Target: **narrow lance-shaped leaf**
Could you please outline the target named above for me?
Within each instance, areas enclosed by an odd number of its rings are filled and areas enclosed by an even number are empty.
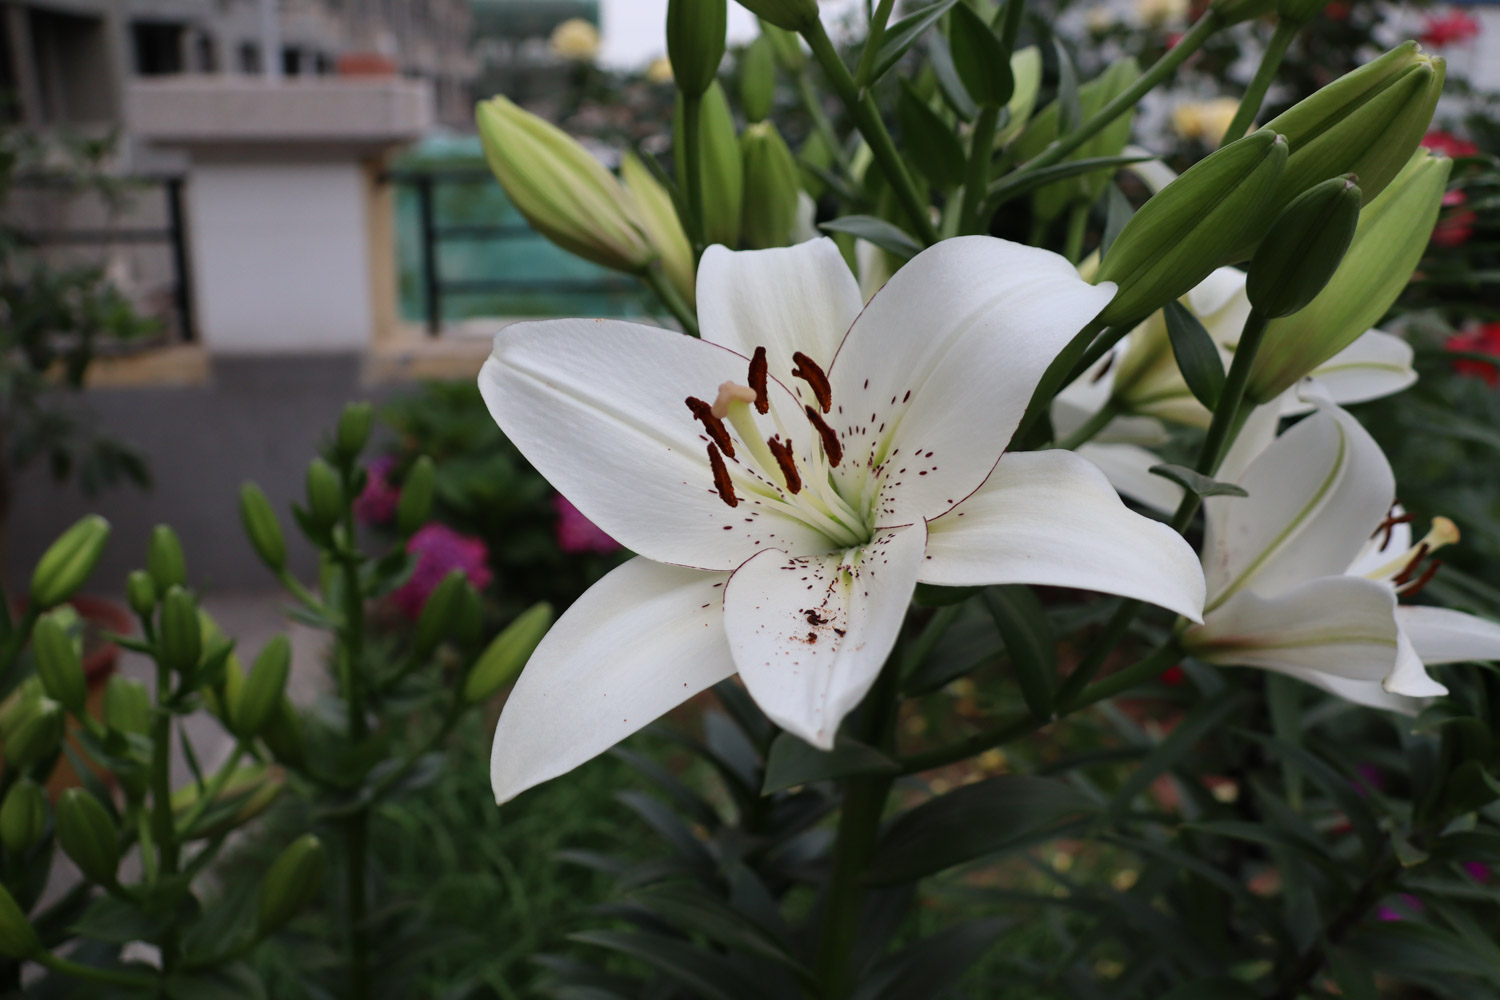
[[[953,57],[947,38],[940,33],[933,33],[928,36],[927,46],[928,60],[940,89],[947,103],[962,120],[971,121],[977,113],[978,107],[974,99],[968,92],[958,74],[953,62]]]
[[[1249,495],[1244,489],[1236,484],[1221,482],[1187,467],[1173,464],[1161,464],[1150,467],[1148,471],[1152,474],[1165,478],[1201,498],[1212,496],[1232,496],[1243,497]]]
[[[983,592],[983,599],[1000,633],[1024,699],[1033,716],[1039,719],[1050,719],[1053,714],[1053,689],[1057,670],[1055,640],[1049,620],[1040,602],[1029,588],[1021,585],[990,587]]]
[[[1225,381],[1225,370],[1214,340],[1198,319],[1177,300],[1166,303],[1164,314],[1169,340],[1179,368],[1190,391],[1210,411],[1216,409]]]
[[[954,66],[968,93],[978,104],[993,107],[1003,107],[1010,99],[1016,87],[1010,64],[1010,54],[1003,43],[979,14],[965,3],[954,8],[950,20],[950,42]]]
[[[906,153],[913,163],[934,186],[944,189],[955,187],[963,181],[965,166],[964,150],[951,126],[945,121],[918,94],[904,77],[900,82],[900,92],[897,110]]]
[[[802,784],[845,777],[858,774],[895,774],[899,769],[898,765],[879,750],[844,736],[839,737],[832,752],[819,750],[790,733],[782,732],[772,745],[768,757],[762,794],[766,795]]]
[[[908,260],[921,250],[920,246],[914,238],[895,225],[877,217],[864,215],[851,215],[820,224],[820,228],[827,231],[848,233],[865,240],[903,260]]]
[[[883,35],[867,87],[873,87],[921,37],[931,27],[956,4],[958,0],[941,0],[926,7],[888,27]]]

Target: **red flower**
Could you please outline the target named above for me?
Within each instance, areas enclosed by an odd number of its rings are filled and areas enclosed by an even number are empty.
[[[1329,20],[1342,22],[1347,20],[1352,12],[1352,4],[1343,0],[1332,0],[1324,9],[1324,13]]]
[[[1442,153],[1451,158],[1455,158],[1475,155],[1478,151],[1477,146],[1473,143],[1445,131],[1434,131],[1427,134],[1423,139],[1421,145],[1425,147]]]
[[[1186,676],[1180,664],[1175,664],[1166,670],[1160,675],[1160,680],[1163,684],[1173,687],[1183,684],[1186,680]]]
[[[1443,216],[1438,220],[1431,237],[1431,243],[1436,246],[1449,248],[1460,246],[1467,242],[1472,235],[1477,217],[1475,212],[1468,210],[1460,210]],[[1447,207],[1461,206],[1468,200],[1461,189],[1445,192],[1441,203]]]
[[[1477,19],[1459,11],[1455,11],[1441,16],[1428,16],[1420,40],[1425,44],[1437,47],[1463,42],[1475,37],[1480,33],[1481,25]]]
[[[460,533],[442,523],[432,522],[417,530],[408,541],[407,551],[416,556],[416,566],[410,578],[392,595],[395,602],[411,620],[417,620],[431,593],[453,569],[461,569],[476,589],[483,590],[491,582],[492,574],[487,564],[488,554],[487,547],[481,539]]]
[[[1500,355],[1500,322],[1492,322],[1462,333],[1454,334],[1445,341],[1446,350]],[[1483,378],[1490,386],[1500,386],[1500,369],[1492,363],[1470,359],[1460,359],[1453,363],[1454,370],[1461,375]]]

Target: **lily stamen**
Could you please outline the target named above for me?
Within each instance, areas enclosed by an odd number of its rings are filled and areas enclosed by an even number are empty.
[[[749,386],[755,394],[754,404],[758,413],[765,415],[769,410],[768,381],[768,367],[767,352],[765,346],[758,346],[755,351],[750,362],[748,373]]]
[[[843,455],[842,447],[836,432],[825,422],[814,407],[807,405],[805,409],[806,416],[820,435],[824,451],[831,466],[837,467],[841,462]]]
[[[777,437],[772,437],[766,441],[783,475],[788,491],[794,495],[800,492],[802,487],[802,481],[795,463],[790,440],[783,442]]]
[[[827,376],[819,366],[812,359],[802,352],[798,351],[791,356],[797,367],[793,368],[791,374],[807,383],[815,396],[823,413],[830,412],[832,405],[832,396],[831,385]]]
[[[734,491],[732,482],[726,465],[717,446],[711,442],[707,447],[707,451],[713,475],[715,489],[726,505],[732,508],[738,506],[739,500]]]
[[[695,397],[688,397],[684,402],[692,412],[695,418],[702,423],[706,431],[723,455],[732,459],[736,456],[732,439],[720,418],[714,414],[712,405]]]

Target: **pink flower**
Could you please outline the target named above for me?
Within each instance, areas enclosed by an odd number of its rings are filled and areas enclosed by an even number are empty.
[[[1419,39],[1422,43],[1436,47],[1467,41],[1480,34],[1481,24],[1477,19],[1460,11],[1454,11],[1448,14],[1440,16],[1428,16],[1425,22],[1424,32]]]
[[[1444,344],[1446,350],[1500,355],[1500,322],[1492,322],[1449,337]],[[1500,386],[1500,372],[1495,365],[1487,362],[1467,358],[1453,361],[1453,369],[1461,375],[1483,378],[1491,387]]]
[[[379,525],[388,523],[395,515],[399,500],[399,492],[388,478],[397,463],[393,456],[381,456],[366,464],[367,481],[363,490],[355,500],[354,511],[357,518],[367,525]]]
[[[1458,137],[1449,132],[1438,130],[1429,133],[1422,139],[1421,146],[1443,153],[1451,158],[1456,158],[1476,155],[1479,149],[1473,142]]]
[[[563,552],[571,554],[593,553],[608,554],[621,549],[620,544],[591,521],[561,494],[555,494],[551,502],[557,515],[555,535],[558,546]]]
[[[1473,234],[1474,224],[1477,220],[1477,214],[1471,210],[1461,209],[1442,216],[1434,228],[1431,238],[1431,243],[1436,246],[1450,248],[1460,246],[1468,241]],[[1445,193],[1442,200],[1443,205],[1450,208],[1464,205],[1468,199],[1462,190],[1453,190]]]
[[[1381,906],[1378,911],[1378,919],[1382,921],[1402,921],[1419,914],[1425,910],[1424,904],[1414,895],[1403,893],[1398,898],[1395,904],[1391,906]]]
[[[462,570],[476,589],[483,590],[493,579],[489,568],[487,547],[481,539],[460,533],[441,523],[431,522],[418,529],[407,542],[407,551],[416,556],[416,566],[410,578],[393,595],[394,602],[413,621],[419,616],[433,590],[454,569]]]
[[[1489,882],[1492,876],[1491,868],[1486,863],[1475,861],[1463,862],[1461,867],[1472,880],[1481,884]]]

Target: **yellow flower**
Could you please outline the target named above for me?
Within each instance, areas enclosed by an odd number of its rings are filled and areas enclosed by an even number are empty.
[[[646,78],[653,83],[664,84],[673,82],[673,73],[670,61],[666,56],[658,56],[648,65],[645,72]]]
[[[1168,24],[1185,22],[1189,13],[1189,0],[1137,0],[1134,10],[1142,22],[1153,27],[1161,27]]]
[[[582,62],[592,61],[597,55],[600,45],[600,38],[598,30],[593,24],[581,18],[572,18],[559,23],[550,36],[549,47],[554,54],[564,59]]]
[[[1205,101],[1185,102],[1172,111],[1172,127],[1179,137],[1185,140],[1197,140],[1210,144],[1217,144],[1231,123],[1238,108],[1238,101],[1232,98],[1222,97]]]

